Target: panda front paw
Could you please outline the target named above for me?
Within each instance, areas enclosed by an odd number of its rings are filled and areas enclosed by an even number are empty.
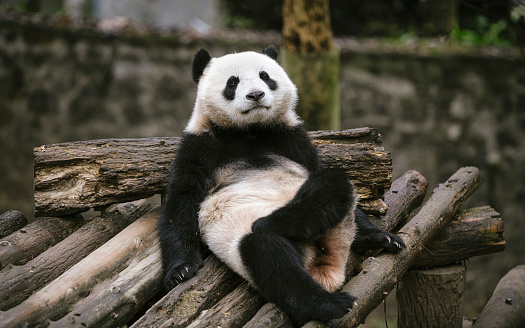
[[[398,236],[389,232],[386,232],[383,237],[383,241],[382,245],[385,250],[392,253],[397,253],[399,252],[406,247],[402,239]]]
[[[181,283],[186,280],[190,278],[196,274],[202,264],[202,260],[200,261],[195,261],[173,266],[167,270],[165,275],[164,280],[165,289],[168,291],[174,288]]]
[[[386,251],[392,253],[397,253],[406,247],[402,239],[397,235],[381,229],[378,229],[373,232],[370,232],[363,236],[358,236],[352,245],[352,249],[358,253],[363,254],[370,250],[378,249],[382,248]]]

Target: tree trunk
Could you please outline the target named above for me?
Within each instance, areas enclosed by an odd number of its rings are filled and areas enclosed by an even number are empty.
[[[159,211],[153,211],[143,216],[123,230],[104,245],[98,248],[50,283],[32,295],[22,303],[4,312],[0,312],[0,319],[3,328],[42,325],[48,320],[56,320],[66,315],[71,305],[88,295],[97,283],[113,276],[126,267],[130,258],[150,248],[157,239],[156,229]]]
[[[455,328],[461,328],[463,320],[463,302],[466,280],[466,271],[464,265],[461,263],[452,265],[422,270],[408,270],[402,278],[397,290],[396,295],[398,303],[398,327],[411,328],[418,328],[422,327],[431,328],[440,328],[444,327]]]
[[[50,247],[56,244],[68,236],[85,223],[81,215],[62,218],[56,217],[44,217],[14,232],[0,241],[0,270],[9,264],[16,265],[22,265],[33,259]]]
[[[144,198],[163,192],[174,156],[179,143],[180,138],[146,138],[144,139],[114,139],[96,140],[49,145],[40,147],[34,149],[35,192],[35,210],[37,215],[59,216],[81,212],[90,208]],[[390,186],[392,175],[392,163],[390,154],[381,146],[381,136],[376,129],[363,128],[350,130],[317,132],[312,133],[314,143],[318,146],[321,159],[327,167],[339,167],[345,169],[355,183],[357,191],[360,195],[362,205],[366,210],[377,213],[384,213],[385,207],[383,201],[379,200]]]
[[[333,45],[333,36],[330,24],[329,4],[327,0],[285,0],[283,6],[283,44],[280,59],[285,70],[298,88],[299,100],[297,111],[309,129],[338,129],[340,125],[340,101],[339,78],[340,67],[339,52]]]
[[[476,167],[466,167],[459,170],[443,184],[435,188],[431,197],[423,206],[417,215],[402,228],[398,233],[403,239],[407,247],[398,254],[382,254],[376,257],[371,257],[364,261],[362,271],[356,276],[352,278],[348,284],[344,286],[343,290],[358,298],[357,304],[341,319],[334,321],[335,326],[355,327],[364,321],[370,312],[384,299],[422,251],[425,244],[435,236],[452,218],[462,204],[479,185],[479,173]],[[312,322],[305,327],[313,327],[320,324]]]
[[[28,221],[23,213],[15,210],[11,210],[4,213],[0,216],[0,239],[25,226]]]
[[[59,276],[82,259],[114,236],[128,225],[146,212],[150,206],[144,201],[138,201],[133,203],[123,204],[108,209],[106,213],[83,226],[65,239],[22,266],[15,266],[0,275],[0,309],[4,311],[22,302],[43,286]]]

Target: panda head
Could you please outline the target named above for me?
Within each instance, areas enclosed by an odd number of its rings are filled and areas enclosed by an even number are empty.
[[[296,88],[283,69],[276,61],[278,51],[273,45],[264,49],[262,53],[250,52],[235,53],[216,58],[211,58],[207,51],[202,49],[197,52],[194,58],[192,69],[193,80],[198,84],[197,96],[194,111],[185,131],[192,133],[199,133],[209,131],[212,124],[223,127],[229,127],[244,128],[254,124],[268,125],[278,123],[290,126],[295,126],[301,123],[295,112],[295,107],[298,97]]]

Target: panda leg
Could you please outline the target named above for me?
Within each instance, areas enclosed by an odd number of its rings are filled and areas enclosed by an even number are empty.
[[[290,241],[283,237],[270,232],[250,233],[242,239],[239,247],[242,260],[249,272],[253,282],[267,301],[276,303],[282,310],[289,314],[296,324],[301,325],[312,320],[326,322],[332,319],[339,318],[348,312],[356,298],[346,293],[331,293],[323,289],[308,273],[303,266],[299,252]]]
[[[355,206],[353,187],[343,170],[323,169],[311,174],[303,184],[289,203],[273,212],[269,215],[258,219],[252,226],[252,231],[256,232],[269,231],[296,241],[314,241],[330,229],[336,226]]]
[[[369,250],[382,248],[391,253],[396,253],[402,250],[405,246],[404,242],[399,236],[377,227],[371,223],[364,212],[360,209],[356,207],[355,214],[355,219],[357,227],[357,232],[356,237],[352,245],[353,250],[359,253],[363,253]]]

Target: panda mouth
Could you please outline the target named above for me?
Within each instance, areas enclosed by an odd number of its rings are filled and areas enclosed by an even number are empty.
[[[265,110],[269,110],[270,108],[269,106],[255,105],[253,107],[243,111],[240,113],[244,115],[256,110],[260,110],[264,109]]]

